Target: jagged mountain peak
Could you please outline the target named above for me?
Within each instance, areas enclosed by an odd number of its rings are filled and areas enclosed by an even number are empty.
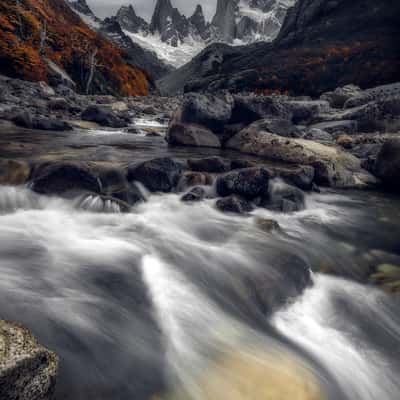
[[[132,33],[145,32],[147,33],[149,30],[149,24],[142,18],[137,15],[133,6],[131,5],[122,5],[116,14],[116,18],[123,29],[125,29]]]

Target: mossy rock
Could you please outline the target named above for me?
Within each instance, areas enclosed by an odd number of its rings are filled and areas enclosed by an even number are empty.
[[[389,264],[381,264],[376,268],[375,272],[371,274],[369,278],[369,282],[373,284],[378,286],[384,290],[391,293],[400,293],[400,266]]]

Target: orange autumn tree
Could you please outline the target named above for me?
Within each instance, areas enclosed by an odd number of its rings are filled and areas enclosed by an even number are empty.
[[[145,71],[129,64],[123,51],[88,27],[70,8],[64,0],[0,0],[0,72],[12,77],[34,81],[49,81],[50,74],[46,60],[50,60],[66,71],[76,83],[79,91],[94,93],[107,93],[126,96],[147,95],[149,91],[149,78]]]

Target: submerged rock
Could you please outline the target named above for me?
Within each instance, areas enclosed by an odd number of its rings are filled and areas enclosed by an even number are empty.
[[[5,185],[19,185],[24,184],[28,181],[30,176],[31,170],[29,163],[22,161],[4,159],[0,159],[0,184]]]
[[[216,187],[217,193],[221,196],[229,196],[233,194],[238,195],[250,200],[263,195],[268,192],[269,178],[269,172],[263,167],[259,168],[250,168],[238,170],[235,170],[218,178],[216,182]]]
[[[82,120],[97,123],[102,126],[110,127],[115,128],[122,128],[127,126],[127,122],[122,119],[113,111],[111,107],[97,105],[93,105],[88,107],[82,112],[81,117]]]
[[[265,232],[269,233],[273,231],[278,231],[282,230],[278,222],[272,219],[261,218],[257,218],[255,222],[257,227],[261,230]]]
[[[206,192],[204,188],[200,187],[195,187],[192,189],[187,193],[181,197],[181,200],[184,202],[196,202],[200,201],[204,199],[206,195]]]
[[[268,195],[264,197],[261,201],[261,206],[269,209],[274,211],[289,212],[295,212],[303,210],[305,207],[305,197],[303,192],[299,189],[295,187],[286,184],[283,182],[279,181],[277,182],[273,182],[271,183]]]
[[[0,320],[0,399],[5,400],[52,400],[55,389],[56,379],[58,368],[58,358],[56,354],[39,345],[36,340],[29,331],[22,327],[5,321]]]
[[[254,206],[249,202],[242,198],[236,195],[231,196],[220,199],[216,202],[216,206],[220,211],[224,212],[228,212],[238,214],[245,214],[254,210]]]

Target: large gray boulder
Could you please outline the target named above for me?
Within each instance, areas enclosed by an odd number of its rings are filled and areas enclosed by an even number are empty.
[[[40,345],[28,330],[22,327],[12,323],[0,320],[0,400],[49,400],[53,398],[58,370],[58,358],[56,354],[48,350]]]
[[[185,97],[180,110],[175,117],[176,120],[185,123],[202,125],[215,133],[223,131],[224,125],[228,123],[232,116],[233,100],[229,95],[219,97],[209,94],[198,94],[192,93],[185,96]]]
[[[364,187],[376,181],[369,173],[361,168],[360,160],[350,154],[344,152],[338,148],[303,139],[293,139],[283,138],[269,132],[257,130],[251,124],[249,127],[241,131],[226,143],[226,147],[232,149],[245,153],[264,157],[271,160],[301,165],[312,165],[315,169],[315,180],[317,184],[326,186],[339,187]]]
[[[383,145],[381,150],[378,155],[375,165],[375,173],[382,181],[387,188],[396,192],[400,192],[400,138],[398,139],[393,139],[388,141]]]
[[[319,97],[323,100],[328,101],[331,107],[336,108],[343,108],[346,102],[350,99],[363,94],[362,89],[355,85],[350,84],[343,87],[338,88],[333,91],[325,93]]]
[[[127,126],[127,122],[119,117],[112,109],[113,108],[105,106],[97,105],[91,105],[84,110],[81,115],[82,120],[97,123],[102,126],[110,127],[115,128],[121,128]]]
[[[203,147],[220,148],[221,144],[220,139],[210,130],[200,125],[194,124],[190,124],[178,122],[173,121],[169,127],[167,132],[166,137],[167,142],[171,145],[179,145],[188,146]]]

